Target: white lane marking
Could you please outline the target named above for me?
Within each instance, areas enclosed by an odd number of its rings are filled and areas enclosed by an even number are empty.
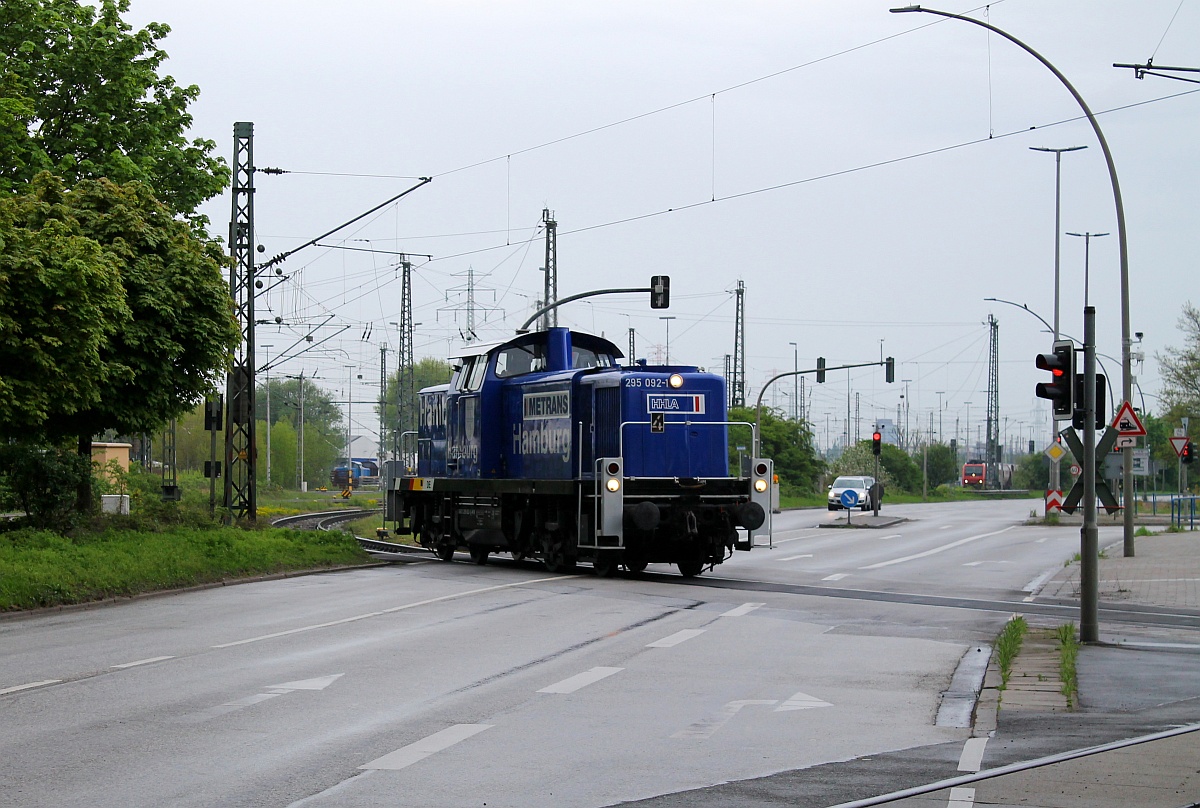
[[[1022,591],[1033,593],[1040,589],[1040,587],[1061,570],[1063,566],[1056,566],[1049,569],[1022,587]]]
[[[711,717],[696,722],[688,727],[673,734],[671,738],[694,739],[706,739],[710,737],[744,707],[750,705],[775,705],[777,700],[740,700],[730,702],[725,705]]]
[[[983,757],[988,738],[982,737],[978,738],[971,738],[966,741],[961,755],[957,770],[965,772],[977,772],[981,769]]]
[[[11,687],[4,689],[0,689],[0,695],[3,695],[16,692],[45,686],[61,682],[62,680],[46,680]]]
[[[804,554],[787,557],[779,559],[779,561],[791,561],[806,558],[810,558],[815,557],[810,553],[808,554]]]
[[[902,537],[902,534],[893,534],[879,537],[879,540],[888,540]]]
[[[116,669],[126,669],[134,667],[175,658],[174,656],[159,656],[121,664],[110,666]]]
[[[620,667],[594,667],[594,668],[538,690],[539,693],[563,694],[572,693],[587,686],[624,670]]]
[[[975,789],[968,787],[955,787],[950,790],[947,808],[973,808],[975,796]]]
[[[532,584],[572,579],[576,576],[555,576],[555,577],[535,579],[481,588],[411,603],[383,610],[353,616],[334,621],[306,626],[212,646],[215,649],[222,649],[295,634],[349,623],[431,604],[488,592]]]
[[[371,769],[400,770],[438,752],[448,748],[485,730],[489,729],[494,725],[478,724],[458,724],[450,727],[388,754],[362,766],[358,769]]]
[[[753,602],[744,604],[719,615],[722,617],[733,617],[744,616],[765,605],[764,603],[754,603]]]
[[[699,629],[689,629],[680,631],[647,645],[648,648],[663,648],[672,647],[702,634],[706,631]]]
[[[1045,543],[1048,539],[1049,537],[1045,537],[1035,540],[1035,543],[1040,543],[1038,544]]]
[[[952,525],[944,525],[940,527],[939,526],[939,530],[944,530],[948,529],[952,527]]]
[[[971,536],[919,553],[858,568],[863,570],[876,569],[913,560],[930,556],[974,541],[1008,532],[1017,526],[1013,525],[996,531]]]
[[[344,674],[340,673],[331,675],[304,680],[293,681],[281,684],[268,686],[269,689],[287,692],[299,690],[304,690],[319,691],[325,689]]]
[[[973,567],[985,564],[1008,564],[1012,562],[1001,560],[985,560],[983,561],[969,562],[962,565],[964,566]]]
[[[837,573],[825,577],[821,580],[828,581],[837,581],[849,576],[845,573]]]
[[[802,692],[797,692],[774,710],[776,712],[809,709],[832,706],[832,704]]]
[[[780,538],[777,534],[774,538],[773,543],[777,545],[812,537],[808,534],[820,533],[817,528],[803,530],[801,535],[792,536],[788,538]]]

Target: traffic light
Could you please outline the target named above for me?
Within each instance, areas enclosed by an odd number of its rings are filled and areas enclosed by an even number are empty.
[[[650,285],[651,289],[650,305],[652,309],[662,309],[669,308],[670,290],[670,276],[661,275],[659,276],[652,276]]]
[[[893,383],[895,374],[894,372],[895,366],[895,361],[893,357],[888,357],[885,362],[885,383]]]
[[[1180,455],[1180,459],[1183,464],[1192,464],[1194,459],[1193,444],[1189,439],[1183,446]]]
[[[1106,408],[1104,403],[1107,399],[1107,390],[1106,377],[1098,372],[1095,376],[1095,396],[1094,400],[1095,412],[1095,428],[1102,431],[1107,423]],[[1081,430],[1085,428],[1085,374],[1076,374],[1074,410],[1072,414],[1072,427]]]
[[[825,372],[826,362],[825,357],[818,357],[817,360],[816,381],[819,383],[824,383],[826,374]]]
[[[1053,410],[1055,418],[1070,418],[1074,415],[1075,379],[1075,356],[1073,342],[1069,340],[1060,340],[1053,343],[1053,352],[1049,354],[1039,354],[1035,362],[1039,369],[1051,371],[1052,381],[1039,383],[1035,387],[1035,396],[1053,401]]]
[[[881,444],[882,436],[879,431],[874,431],[872,437],[872,453],[877,456],[881,454]]]

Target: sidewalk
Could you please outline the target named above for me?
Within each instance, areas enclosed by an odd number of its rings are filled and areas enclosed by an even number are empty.
[[[1070,705],[1060,691],[1055,645],[1036,629],[1054,626],[1054,621],[1031,619],[1030,641],[1018,657],[1001,701],[984,768],[995,768],[1048,753],[1079,749],[1200,723],[1200,632],[1184,628],[1101,624],[1101,642],[1081,648],[1078,659],[1078,705]],[[976,782],[970,795],[976,805],[1060,808],[1177,808],[1200,804],[1200,735],[1199,731]],[[1190,612],[1200,611],[1200,531],[1135,537],[1135,557],[1124,558],[1121,543],[1106,547],[1098,565],[1100,607],[1132,605]],[[1035,596],[1040,601],[1078,602],[1080,565],[1075,561],[1053,576]],[[896,805],[968,805],[964,792],[927,795],[929,802],[905,801]],[[981,715],[975,734],[988,721]]]

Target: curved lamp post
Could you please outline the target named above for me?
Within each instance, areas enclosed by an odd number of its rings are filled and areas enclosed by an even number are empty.
[[[914,5],[889,10],[893,13],[919,12],[965,21],[992,31],[1021,48],[1045,66],[1066,88],[1078,104],[1092,127],[1105,158],[1114,197],[1119,245],[1120,267],[1122,346],[1122,400],[1130,401],[1132,393],[1131,349],[1127,236],[1123,204],[1113,157],[1103,133],[1094,115],[1080,94],[1063,74],[1045,58],[1025,43],[1008,33],[988,23],[966,16]],[[1123,543],[1124,557],[1134,557],[1134,536],[1133,509],[1129,507],[1133,489],[1133,456],[1130,448],[1121,449],[1123,457],[1122,485],[1125,496]]]

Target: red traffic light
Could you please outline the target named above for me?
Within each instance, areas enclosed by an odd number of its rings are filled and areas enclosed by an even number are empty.
[[[882,436],[880,431],[875,431],[872,435],[872,451],[874,455],[880,455],[881,451],[881,444]]]
[[[1194,462],[1194,454],[1192,441],[1188,440],[1183,446],[1179,456],[1182,463],[1186,464],[1190,464]]]

